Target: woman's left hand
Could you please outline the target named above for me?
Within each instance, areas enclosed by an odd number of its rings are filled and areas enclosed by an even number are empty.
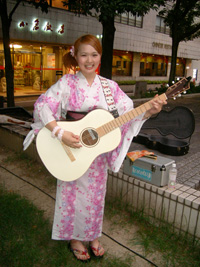
[[[167,103],[167,101],[166,100],[162,100],[158,98],[158,95],[157,95],[150,101],[151,105],[151,109],[148,110],[145,114],[143,119],[149,118],[151,116],[158,113],[162,110],[163,105],[166,105]]]

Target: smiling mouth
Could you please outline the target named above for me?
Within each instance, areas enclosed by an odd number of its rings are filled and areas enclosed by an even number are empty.
[[[89,69],[93,68],[93,65],[86,65],[85,68]]]

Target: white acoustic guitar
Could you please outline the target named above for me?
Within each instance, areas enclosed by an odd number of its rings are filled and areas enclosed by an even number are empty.
[[[48,170],[54,177],[64,181],[72,181],[77,179],[83,175],[88,169],[91,164],[98,155],[114,150],[119,145],[121,138],[121,132],[119,127],[141,114],[145,112],[151,108],[151,100],[140,106],[114,119],[114,118],[109,111],[101,109],[97,109],[88,113],[85,117],[78,121],[61,121],[57,122],[60,127],[67,131],[70,131],[80,136],[80,140],[82,147],[78,149],[69,148],[57,139],[51,138],[51,132],[45,127],[40,130],[37,136],[36,143],[37,150],[41,159]],[[168,98],[174,97],[186,90],[189,89],[189,82],[186,78],[180,79],[180,81],[168,88],[166,92],[158,96],[161,100],[165,100]]]

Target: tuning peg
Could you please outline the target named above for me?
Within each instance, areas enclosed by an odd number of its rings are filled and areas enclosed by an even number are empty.
[[[176,100],[176,97],[174,95],[173,100]]]
[[[173,84],[176,82],[172,81],[172,85]]]
[[[178,97],[181,97],[181,94],[178,94]]]
[[[169,84],[166,84],[166,87],[169,87]]]
[[[186,94],[188,92],[184,91],[183,90],[183,94]]]

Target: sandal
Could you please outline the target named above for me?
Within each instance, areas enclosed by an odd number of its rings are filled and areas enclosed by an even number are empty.
[[[96,248],[90,245],[90,248],[93,255],[97,258],[102,258],[105,252],[104,251],[102,255],[100,254],[99,253],[102,248],[103,250],[103,248],[99,242],[99,244],[97,248]]]
[[[70,243],[69,245],[70,249],[73,254],[77,260],[84,262],[88,262],[90,260],[90,256],[89,256],[87,248],[86,247],[84,251],[76,249],[71,248]],[[84,259],[78,258],[81,256],[86,256],[86,259]]]

